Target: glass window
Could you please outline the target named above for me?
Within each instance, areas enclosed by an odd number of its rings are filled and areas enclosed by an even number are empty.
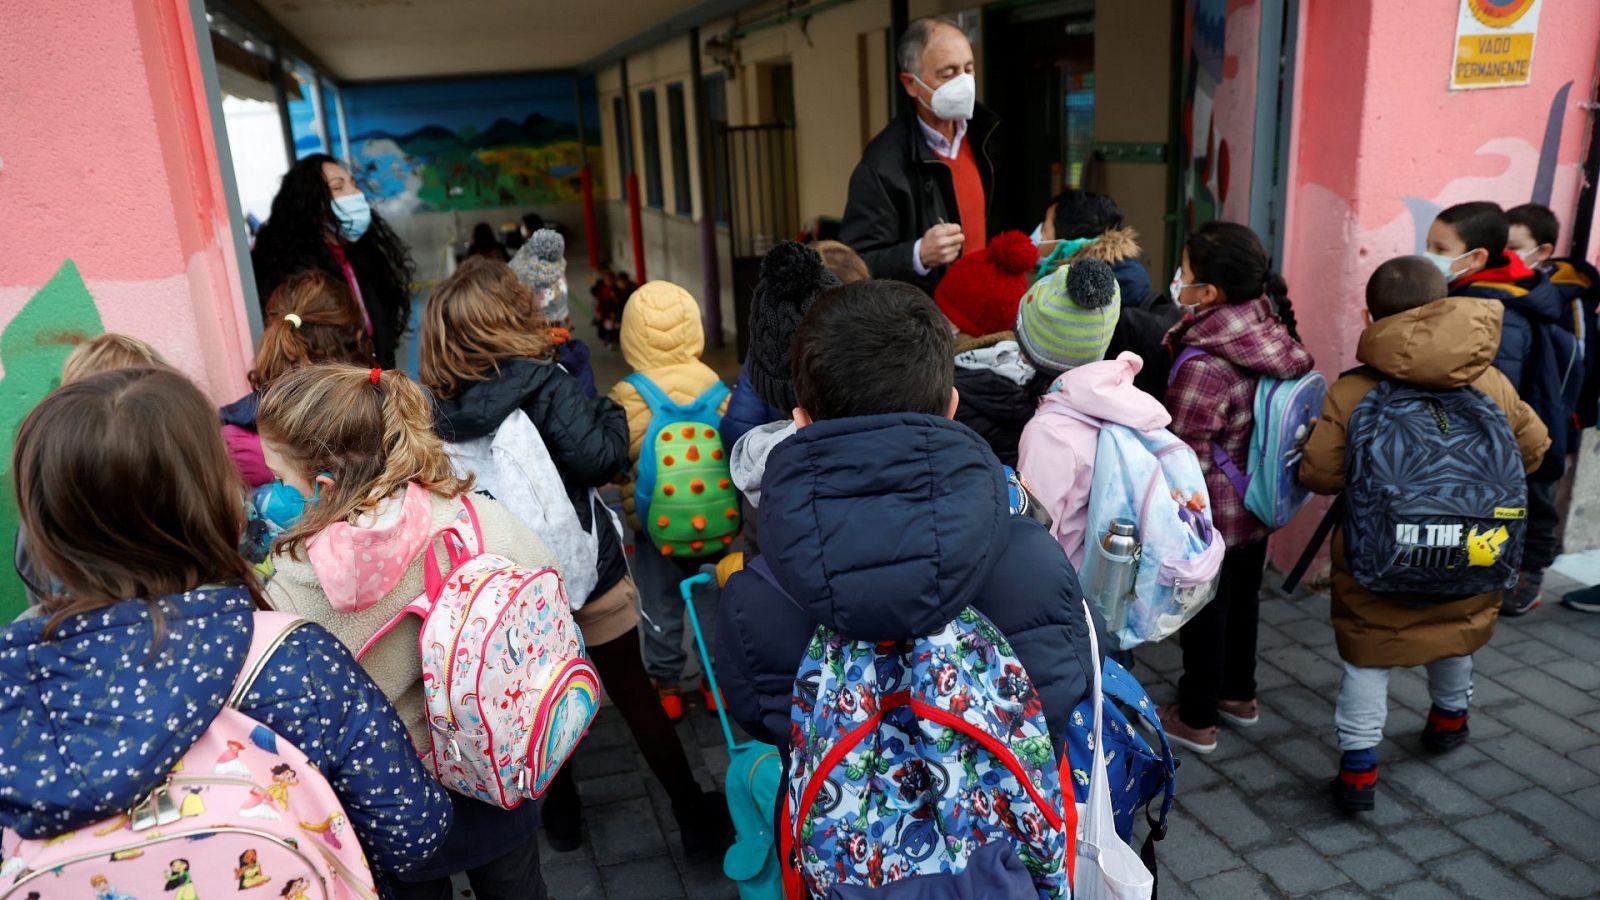
[[[646,89],[639,93],[640,121],[647,206],[657,209],[664,209],[664,195],[662,177],[661,154],[656,93],[654,89]]]
[[[667,90],[669,120],[675,200],[674,207],[678,215],[688,217],[693,215],[692,198],[690,192],[690,173],[684,86],[681,82],[670,85]]]

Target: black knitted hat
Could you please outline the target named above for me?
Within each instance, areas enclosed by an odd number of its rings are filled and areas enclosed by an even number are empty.
[[[772,249],[763,260],[751,307],[750,328],[751,337],[747,362],[748,374],[756,394],[765,402],[788,414],[797,404],[792,382],[791,346],[798,325],[814,300],[821,292],[840,285],[840,281],[826,267],[816,251],[794,241],[784,241]]]

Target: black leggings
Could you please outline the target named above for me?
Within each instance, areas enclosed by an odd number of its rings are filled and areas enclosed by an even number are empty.
[[[588,647],[588,654],[600,677],[605,691],[619,710],[651,770],[675,805],[690,809],[702,794],[675,728],[660,704],[657,692],[644,668],[637,632],[631,631],[613,641]],[[571,765],[566,765],[554,778],[543,799],[546,811],[575,809],[579,802]]]
[[[1259,612],[1259,595],[1264,577],[1267,542],[1261,541],[1228,547],[1223,560],[1216,597],[1179,630],[1184,672],[1178,683],[1180,721],[1192,728],[1208,728],[1218,725],[1217,700],[1244,701],[1256,699],[1255,677]]]

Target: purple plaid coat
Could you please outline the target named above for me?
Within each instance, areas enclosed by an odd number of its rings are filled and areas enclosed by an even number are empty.
[[[1249,438],[1253,427],[1253,398],[1260,375],[1283,379],[1299,377],[1314,368],[1314,360],[1275,315],[1271,300],[1264,296],[1248,302],[1222,305],[1183,318],[1165,338],[1174,358],[1188,345],[1204,351],[1209,355],[1193,359],[1178,370],[1167,391],[1166,404],[1172,415],[1171,430],[1193,448],[1205,473],[1214,522],[1229,547],[1266,539],[1270,529],[1249,511],[1225,474],[1213,463],[1212,444],[1217,442],[1242,469],[1248,457]]]

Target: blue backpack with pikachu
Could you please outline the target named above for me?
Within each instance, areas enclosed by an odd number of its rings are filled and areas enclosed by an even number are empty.
[[[1101,679],[1104,698],[1102,734],[1117,834],[1131,845],[1136,810],[1145,809],[1150,828],[1140,855],[1154,872],[1154,842],[1165,837],[1167,817],[1175,797],[1177,763],[1160,722],[1155,705],[1136,678],[1108,655],[1102,660]],[[1072,787],[1079,802],[1086,802],[1093,755],[1090,739],[1093,729],[1093,697],[1085,698],[1071,715],[1066,744],[1072,767]],[[1156,740],[1155,747],[1141,735],[1131,719],[1136,719]],[[1158,817],[1152,816],[1149,810],[1158,795],[1162,800]]]
[[[1213,460],[1239,494],[1247,510],[1274,531],[1286,525],[1310,499],[1312,493],[1298,482],[1298,472],[1304,443],[1321,411],[1327,390],[1326,379],[1315,368],[1302,377],[1284,380],[1260,376],[1254,396],[1252,431],[1246,468],[1243,472],[1219,443],[1212,442]],[[1169,385],[1185,362],[1209,354],[1195,347],[1186,347],[1174,361],[1169,374]]]

